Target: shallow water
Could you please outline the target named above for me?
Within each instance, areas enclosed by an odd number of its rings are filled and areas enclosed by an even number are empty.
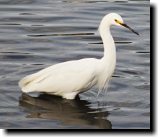
[[[68,128],[93,128],[116,129],[137,129],[141,128],[145,129],[150,128],[150,35],[150,22],[149,1],[143,0],[72,0],[0,0],[0,77],[0,128]],[[96,99],[97,90],[94,88],[80,95],[80,99],[70,101],[55,97],[46,95],[22,95],[17,83],[24,76],[37,71],[50,65],[64,61],[89,57],[94,57],[99,58],[103,56],[103,47],[101,39],[96,31],[98,27],[102,17],[106,14],[112,12],[116,12],[120,14],[128,24],[140,33],[140,37],[123,28],[112,27],[112,31],[117,47],[117,62],[116,69],[108,89],[105,93],[99,95],[98,99]]]

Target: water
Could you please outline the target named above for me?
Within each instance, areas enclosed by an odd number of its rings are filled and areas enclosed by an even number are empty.
[[[34,0],[0,0],[0,77],[0,128],[65,128],[69,129],[74,128],[90,128],[117,129],[145,129],[150,128],[150,35],[150,22],[149,1],[143,0],[117,0],[115,1],[107,0]],[[80,95],[80,99],[70,101],[55,97],[46,95],[22,95],[17,83],[24,76],[37,71],[50,65],[69,60],[78,59],[88,57],[94,57],[99,58],[103,56],[103,49],[101,39],[97,33],[97,28],[103,16],[111,12],[116,12],[120,14],[128,24],[139,32],[141,36],[137,36],[124,28],[112,27],[112,31],[117,47],[117,63],[115,72],[111,81],[107,92],[99,95],[98,101],[96,97],[97,90],[94,88]]]

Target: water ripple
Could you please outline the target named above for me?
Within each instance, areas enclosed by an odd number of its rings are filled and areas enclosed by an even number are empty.
[[[96,0],[60,0],[56,1],[46,0],[1,0],[0,3],[0,65],[0,124],[2,128],[90,128],[127,128],[150,128],[150,34],[150,20],[149,1],[145,0]],[[117,55],[117,63],[115,72],[111,81],[108,87],[108,91],[100,94],[97,99],[97,91],[95,87],[79,96],[81,100],[69,102],[61,99],[50,96],[44,96],[36,94],[30,96],[22,94],[18,86],[18,81],[24,76],[54,64],[70,60],[90,57],[101,58],[103,54],[102,40],[97,32],[100,21],[103,16],[111,12],[117,12],[122,15],[126,23],[132,27],[140,33],[140,37],[136,36],[126,29],[122,28],[112,27],[112,34],[116,43]]]

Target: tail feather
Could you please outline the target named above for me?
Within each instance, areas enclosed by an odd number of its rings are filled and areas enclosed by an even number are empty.
[[[28,93],[26,92],[31,92],[27,89],[28,87],[28,86],[38,77],[34,74],[27,76],[21,79],[18,84],[19,84],[19,87],[23,90],[21,91]]]
[[[21,79],[18,84],[19,84],[19,88],[20,87],[22,91],[27,93],[29,92],[33,92],[36,87],[36,83],[39,82],[47,77],[50,73],[51,69],[54,69],[50,67],[47,68],[42,70],[38,72],[27,76]]]

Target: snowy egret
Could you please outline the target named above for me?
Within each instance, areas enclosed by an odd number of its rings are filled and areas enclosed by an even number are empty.
[[[100,24],[99,29],[100,34],[103,42],[104,48],[104,55],[101,59],[91,58],[86,58],[78,60],[74,60],[56,64],[44,69],[39,71],[39,72],[29,75],[20,80],[19,85],[23,92],[27,93],[32,92],[43,92],[48,94],[62,96],[63,98],[70,99],[74,99],[78,94],[87,90],[88,90],[95,85],[96,86],[100,89],[107,85],[114,71],[116,63],[116,50],[114,41],[110,32],[110,26],[113,25],[126,27],[134,33],[138,35],[140,35],[139,34],[123,22],[123,20],[121,16],[115,13],[111,13],[105,16],[104,16]]]

